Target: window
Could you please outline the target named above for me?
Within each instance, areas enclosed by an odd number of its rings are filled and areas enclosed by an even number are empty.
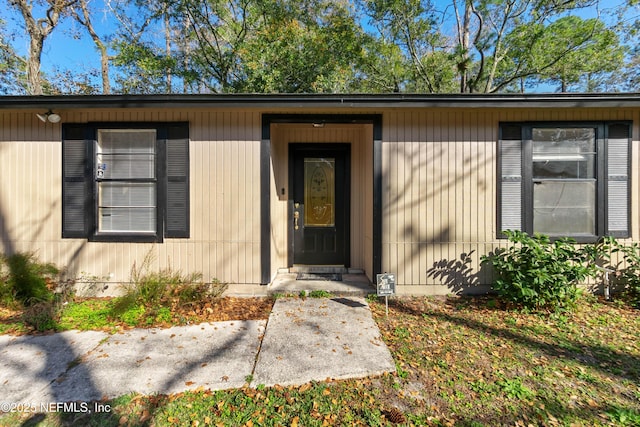
[[[67,124],[63,129],[63,237],[82,238],[100,241],[161,242],[164,237],[189,237],[188,145],[188,124],[137,124],[119,125],[109,124],[81,125]]]
[[[96,147],[96,172],[98,207],[98,233],[120,233],[125,232],[154,233],[157,228],[156,132],[155,130],[127,130],[99,129]]]
[[[500,128],[499,159],[500,186],[499,191],[499,230],[521,230],[531,234],[536,232],[555,237],[572,237],[579,241],[591,241],[602,235],[627,237],[629,232],[629,165],[630,123],[501,123]]]

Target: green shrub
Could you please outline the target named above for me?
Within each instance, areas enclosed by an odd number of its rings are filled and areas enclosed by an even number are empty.
[[[1,264],[4,264],[0,271],[0,294],[1,302],[7,305],[14,305],[18,303],[25,306],[33,305],[41,302],[52,301],[54,298],[53,290],[48,286],[48,282],[52,282],[56,280],[60,272],[56,266],[50,263],[41,263],[33,253],[17,253],[9,256],[2,256]]]
[[[0,306],[11,307],[15,302],[15,298],[14,293],[9,284],[9,271],[6,265],[4,256],[0,255]]]
[[[594,273],[591,253],[576,246],[572,239],[559,239],[552,242],[548,236],[537,234],[531,236],[521,231],[506,231],[510,244],[508,248],[500,248],[490,255],[482,257],[482,264],[491,264],[497,276],[493,284],[493,288],[501,298],[526,308],[535,309],[549,308],[554,309],[571,307],[579,295],[577,284]]]
[[[197,274],[193,275],[187,280],[182,283],[175,286],[173,293],[178,297],[180,304],[184,305],[195,304],[199,304],[209,300],[221,297],[228,285],[219,281],[218,279],[213,279],[212,283],[205,283],[201,281],[201,274]]]
[[[41,332],[55,330],[58,323],[60,310],[59,309],[59,305],[51,301],[45,301],[32,304],[25,310],[22,316],[24,322],[36,330]]]
[[[110,311],[110,317],[120,318],[127,311],[132,308],[136,307],[137,303],[137,294],[127,291],[124,295],[115,299],[112,307]]]
[[[111,315],[122,320],[131,325],[156,321],[171,321],[170,307],[177,303],[182,306],[199,304],[211,299],[219,298],[226,289],[227,285],[215,280],[211,284],[202,282],[202,273],[185,274],[170,268],[152,271],[151,266],[153,259],[149,251],[139,268],[134,262],[131,271],[131,283],[125,287],[125,294],[116,300],[112,309]]]

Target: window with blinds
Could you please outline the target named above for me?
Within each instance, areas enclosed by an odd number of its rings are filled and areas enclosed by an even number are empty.
[[[505,230],[520,230],[529,233],[540,233],[555,237],[571,237],[579,241],[591,241],[601,236],[628,237],[630,228],[629,207],[629,162],[631,138],[631,122],[579,122],[575,123],[553,122],[531,123],[501,123],[498,150],[499,187],[498,192],[498,227],[502,238]]]
[[[154,233],[157,228],[156,217],[157,203],[156,156],[156,130],[103,129],[98,131],[96,146],[96,174],[98,197],[98,233],[140,232]]]
[[[188,238],[190,234],[189,218],[190,214],[189,191],[189,123],[95,123],[63,124],[63,225],[62,234],[64,238],[87,238],[93,241],[143,242],[162,242],[164,238]]]

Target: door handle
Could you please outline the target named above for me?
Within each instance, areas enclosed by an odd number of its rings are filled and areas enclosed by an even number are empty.
[[[294,211],[293,217],[294,219],[294,230],[298,230],[299,228],[298,222],[299,218],[299,213],[298,211]]]

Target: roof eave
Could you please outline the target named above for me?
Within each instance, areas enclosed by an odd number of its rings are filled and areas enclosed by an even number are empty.
[[[640,93],[616,93],[614,94],[429,94],[385,94],[381,95],[365,94],[221,94],[204,95],[196,94],[182,95],[84,95],[0,96],[0,109],[69,108],[161,108],[165,109],[176,108],[328,108],[342,109],[363,108],[548,108],[611,108],[640,107]]]

